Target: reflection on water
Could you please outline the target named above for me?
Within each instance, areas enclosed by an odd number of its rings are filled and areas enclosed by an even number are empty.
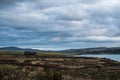
[[[104,58],[108,58],[113,60],[120,61],[120,55],[108,54],[86,54],[84,55],[75,55],[75,57],[82,57],[80,56],[85,57],[93,57]]]

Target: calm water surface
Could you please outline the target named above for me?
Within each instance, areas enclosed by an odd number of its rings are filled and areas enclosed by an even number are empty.
[[[84,55],[75,55],[75,57],[93,57],[104,58],[108,58],[113,60],[118,61],[120,62],[120,55],[108,54],[86,54]]]

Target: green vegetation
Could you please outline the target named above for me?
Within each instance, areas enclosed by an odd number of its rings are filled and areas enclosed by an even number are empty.
[[[62,77],[62,72],[57,70],[52,70],[47,67],[45,67],[44,70],[46,74],[45,77],[46,79],[44,80],[63,80]]]
[[[35,57],[58,57],[71,56],[69,54],[57,52],[51,52],[47,51],[45,52],[37,52],[37,56]],[[24,56],[24,51],[0,51],[0,57],[6,57],[4,56],[13,57],[20,56]]]
[[[115,61],[104,58],[87,58],[83,57],[79,58],[69,57],[71,56],[57,53],[38,53],[38,55],[36,56],[31,56],[27,57],[23,55],[23,52],[19,52],[17,53],[21,55],[15,55],[11,52],[6,52],[7,55],[3,54],[0,54],[3,56],[0,56],[0,80],[120,80],[120,62]]]
[[[24,54],[24,52],[20,51],[22,52],[18,51],[0,51],[0,57],[6,57],[4,56],[9,57],[11,57],[20,56]]]
[[[43,74],[40,72],[37,72],[36,69],[37,68],[31,67],[20,67],[12,65],[0,65],[0,80],[27,80],[25,79],[34,80],[42,80],[40,79],[45,80],[62,80],[62,72],[60,71],[52,70],[48,69],[41,72],[44,72]],[[36,73],[34,73],[35,71]]]
[[[17,70],[17,66],[9,65],[0,65],[0,80],[11,80],[16,78],[17,74],[15,74],[16,70]]]
[[[55,70],[48,68],[44,68],[44,70],[37,71],[39,70],[39,68],[33,67],[22,67],[11,65],[0,65],[0,80],[82,80],[80,79],[89,80],[119,80],[120,78],[120,71],[113,72],[113,71],[110,72],[106,70],[100,69],[92,70],[94,69],[89,70],[91,69],[79,69],[64,71],[59,70]]]

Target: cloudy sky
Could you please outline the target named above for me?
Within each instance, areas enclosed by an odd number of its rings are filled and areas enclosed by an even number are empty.
[[[99,47],[113,47],[120,46],[120,0],[0,0],[0,47],[7,46],[16,46],[26,48],[34,48],[48,50],[58,50],[65,49],[78,48]]]

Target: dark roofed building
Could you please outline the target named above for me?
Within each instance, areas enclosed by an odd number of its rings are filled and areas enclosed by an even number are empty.
[[[37,55],[37,52],[25,51],[24,54],[24,55],[28,56],[27,55],[29,56],[30,54],[32,56]]]

